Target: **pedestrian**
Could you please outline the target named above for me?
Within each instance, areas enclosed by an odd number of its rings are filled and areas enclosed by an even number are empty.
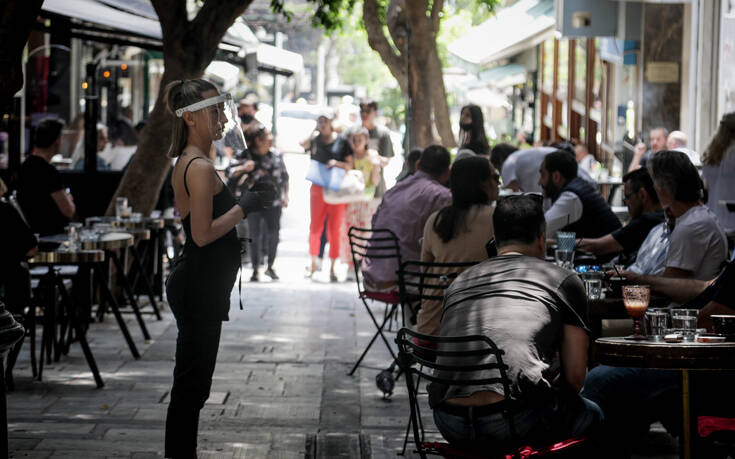
[[[491,150],[488,143],[484,128],[484,118],[481,110],[479,106],[472,104],[462,107],[460,118],[460,149],[465,148],[471,150],[476,154],[489,157]]]
[[[177,323],[176,360],[166,422],[165,445],[165,458],[195,458],[199,413],[209,395],[219,344],[222,322],[228,319],[231,292],[240,263],[239,244],[234,227],[242,218],[255,211],[263,211],[265,203],[272,201],[275,194],[272,187],[263,186],[259,189],[245,192],[237,202],[217,174],[209,157],[213,141],[222,138],[224,125],[240,127],[238,123],[227,123],[227,102],[232,100],[226,94],[220,95],[213,83],[200,79],[172,81],[165,89],[165,100],[170,111],[174,114],[172,138],[169,154],[178,159],[171,178],[177,208],[181,214],[186,240],[183,251],[176,260],[166,283],[167,298]]]
[[[289,176],[282,155],[273,148],[273,137],[270,131],[261,123],[255,123],[246,130],[245,137],[248,148],[243,152],[244,159],[253,161],[253,167],[246,180],[249,187],[254,186],[259,187],[262,182],[272,183],[276,188],[276,195],[273,202],[269,204],[268,208],[253,213],[248,220],[249,232],[251,240],[251,260],[253,271],[250,281],[255,282],[259,281],[259,265],[267,255],[267,267],[264,273],[273,280],[280,279],[273,268],[279,242],[280,220],[283,208],[288,206]]]

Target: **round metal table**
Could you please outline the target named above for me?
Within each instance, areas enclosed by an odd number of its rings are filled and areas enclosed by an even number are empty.
[[[690,370],[735,370],[735,342],[713,343],[684,342],[678,343],[657,342],[645,340],[640,341],[628,340],[621,337],[597,338],[594,347],[594,356],[599,363],[611,366],[655,369],[680,370],[682,374],[682,406],[683,428],[681,457],[688,459],[692,458],[692,426],[690,400]]]
[[[91,226],[97,223],[106,223],[116,227],[155,229],[162,229],[165,225],[165,218],[156,218],[146,217],[135,220],[128,218],[123,218],[119,219],[115,217],[100,216],[98,217],[90,217],[84,220],[87,226]]]

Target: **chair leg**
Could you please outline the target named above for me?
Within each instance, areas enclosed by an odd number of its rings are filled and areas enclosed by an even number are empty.
[[[106,298],[110,305],[110,307],[129,348],[132,354],[136,359],[140,358],[140,355],[117,305],[117,303],[107,285],[107,277],[104,271],[104,266],[99,266],[99,265],[94,268],[95,272],[94,275],[98,280],[98,284],[101,290],[102,298]]]
[[[134,245],[130,247],[133,260],[133,265],[136,269],[136,276],[133,282],[133,287],[134,289],[139,279],[142,278],[145,289],[157,320],[163,320],[157,304],[152,286],[143,266],[142,261],[137,249]]]
[[[386,345],[390,353],[394,360],[397,358],[389,342],[382,332],[390,315],[384,317],[382,324],[378,324],[373,313],[365,301],[363,301],[370,317],[374,324],[378,329],[351,370],[347,375],[352,376],[358,367],[378,336],[380,336]],[[390,306],[392,312],[398,305],[394,304]]]

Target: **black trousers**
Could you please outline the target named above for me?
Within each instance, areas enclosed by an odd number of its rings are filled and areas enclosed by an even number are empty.
[[[209,396],[218,350],[222,325],[220,321],[202,322],[177,316],[178,336],[177,336],[173,387],[172,387],[166,421],[165,444],[165,458],[191,459],[196,451],[199,413]]]
[[[247,218],[251,241],[251,262],[254,269],[257,269],[260,262],[262,254],[267,255],[267,266],[272,267],[275,259],[279,240],[279,235],[281,211],[281,207],[277,206],[261,211],[248,214]]]

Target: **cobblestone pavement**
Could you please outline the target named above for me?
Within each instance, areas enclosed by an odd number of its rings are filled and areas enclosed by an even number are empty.
[[[357,297],[354,282],[329,283],[326,270],[311,280],[303,277],[308,260],[308,185],[303,179],[307,165],[306,156],[288,155],[287,162],[292,178],[291,205],[283,214],[281,243],[275,267],[282,279],[274,283],[261,274],[261,283],[243,282],[245,311],[239,311],[236,288],[232,297],[231,320],[224,325],[211,396],[200,417],[199,458],[393,458],[401,446],[408,416],[408,404],[403,379],[398,380],[392,400],[384,401],[375,385],[375,374],[391,362],[384,344],[378,340],[354,378],[346,375],[375,330]],[[10,449],[12,458],[162,458],[165,415],[172,376],[176,328],[169,311],[160,322],[149,316],[146,321],[153,339],[145,342],[133,318],[128,315],[127,323],[142,355],[138,361],[132,358],[111,315],[102,323],[92,323],[88,336],[106,386],[97,390],[78,345],[74,343],[68,356],[44,368],[43,382],[31,379],[27,344],[15,369],[16,390],[8,395]],[[394,160],[385,177],[395,177],[401,165]],[[249,280],[251,269],[243,269],[243,278]],[[342,265],[339,278],[346,276]]]

